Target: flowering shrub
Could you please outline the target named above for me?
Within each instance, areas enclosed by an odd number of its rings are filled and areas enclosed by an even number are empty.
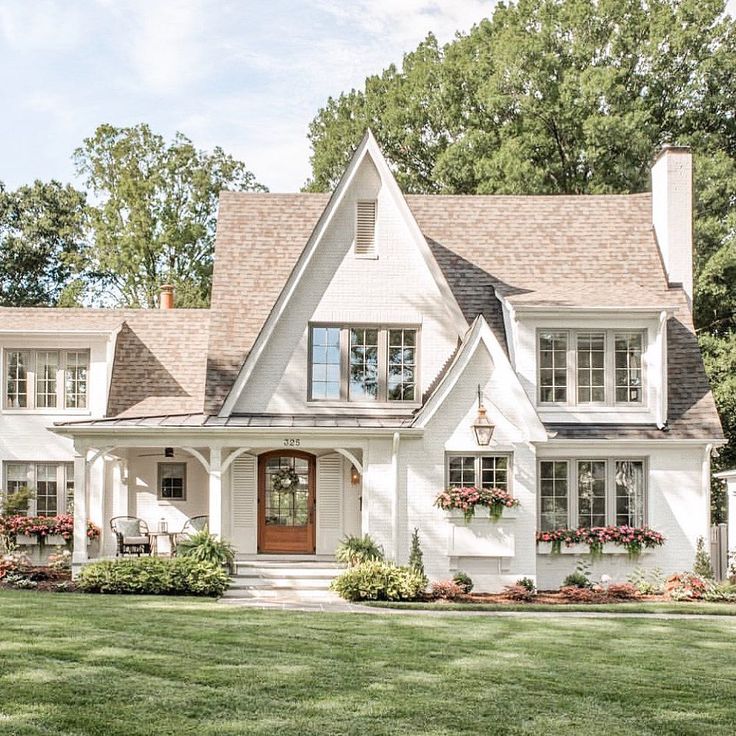
[[[709,582],[690,572],[676,573],[667,578],[665,585],[665,593],[673,600],[698,600],[703,598],[712,586]]]
[[[501,516],[504,508],[512,508],[519,505],[519,501],[511,496],[507,491],[497,488],[452,487],[438,494],[434,506],[447,511],[456,509],[462,511],[467,522],[473,517],[477,506],[488,507],[491,518],[496,522]]]
[[[663,535],[647,527],[632,527],[624,525],[613,526],[541,531],[537,533],[537,542],[551,542],[553,553],[560,553],[563,542],[567,547],[580,543],[588,545],[592,556],[601,556],[604,543],[612,543],[626,548],[630,558],[636,558],[644,548],[652,548],[663,545],[665,539]]]
[[[70,542],[73,538],[73,516],[69,514],[62,514],[55,516],[24,516],[20,515],[10,516],[0,516],[0,535],[13,538],[22,535],[35,536],[41,541],[52,535],[58,535]],[[87,537],[91,540],[98,539],[101,533],[100,528],[88,520],[87,527]]]
[[[453,600],[464,594],[464,590],[459,584],[452,580],[444,580],[442,581],[437,581],[432,583],[431,590],[432,597],[438,599]]]

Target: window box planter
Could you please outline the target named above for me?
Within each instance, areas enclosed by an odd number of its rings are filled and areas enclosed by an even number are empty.
[[[35,535],[17,534],[15,538],[16,544],[21,545],[38,545],[38,540]]]
[[[565,555],[586,555],[590,554],[590,549],[587,544],[577,543],[568,547],[563,544],[560,550],[560,554]],[[602,554],[607,555],[628,555],[627,548],[611,543],[607,543],[603,545]],[[544,555],[553,555],[552,544],[548,542],[537,542],[537,554]],[[641,554],[649,554],[655,550],[645,548],[641,550]]]
[[[452,523],[461,523],[461,524],[473,522],[500,523],[504,520],[509,519],[516,519],[519,515],[519,507],[503,507],[501,519],[496,520],[492,518],[488,508],[482,507],[476,508],[474,516],[467,522],[463,511],[457,509],[449,510],[444,512],[447,519]]]

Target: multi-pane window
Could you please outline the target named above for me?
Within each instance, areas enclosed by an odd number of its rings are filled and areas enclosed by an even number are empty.
[[[643,369],[644,332],[622,332],[611,330],[560,330],[556,331],[540,330],[538,334],[538,396],[540,404],[602,405],[621,405],[642,404],[644,400]]]
[[[644,466],[642,461],[634,461],[626,460],[615,462],[615,485],[616,497],[615,504],[617,525],[642,526],[644,522]]]
[[[66,408],[87,408],[87,389],[88,379],[89,357],[87,351],[67,351],[65,354],[66,359],[65,364],[64,378],[65,404]]]
[[[36,512],[38,515],[51,516],[56,515],[58,510],[58,481],[57,466],[48,464],[38,464],[36,471]]]
[[[52,408],[57,406],[57,376],[59,368],[59,354],[55,351],[37,351],[35,355],[36,359],[35,372],[35,396],[37,408]]]
[[[85,350],[20,350],[10,349],[5,351],[5,408],[10,409],[85,409],[88,405],[87,393],[88,389],[89,352]]]
[[[642,402],[642,335],[638,333],[622,333],[615,336],[615,402]]]
[[[564,461],[540,461],[540,529],[544,531],[568,527],[568,463]]]
[[[579,403],[601,403],[605,401],[605,333],[578,333],[576,345],[577,351],[577,386]]]
[[[349,389],[349,400],[376,400],[378,396],[378,329],[350,328],[349,360],[350,364]]]
[[[539,460],[539,523],[542,530],[571,527],[575,528],[617,525],[643,526],[645,522],[646,484],[645,462],[640,459],[585,458],[572,460],[565,459]]]
[[[508,491],[509,486],[509,457],[505,455],[450,455],[448,459],[447,474],[449,487],[470,487],[497,488]]]
[[[567,352],[568,338],[567,333],[555,332],[541,332],[539,336],[539,351],[540,369],[539,373],[540,401],[546,403],[563,403],[567,401]]]
[[[416,394],[416,331],[412,329],[390,329],[388,333],[388,400],[401,400],[414,401]]]
[[[605,526],[606,520],[606,461],[590,461],[586,460],[577,462],[578,525],[587,528]]]
[[[186,496],[186,463],[158,463],[158,498],[168,500],[185,500]]]
[[[34,497],[30,500],[27,512],[32,515],[52,516],[65,511],[70,512],[73,505],[74,477],[72,463],[55,463],[7,462],[4,466],[4,483],[6,492],[9,496],[23,488],[27,488],[32,491]]]
[[[362,402],[414,402],[418,400],[418,330],[414,328],[363,326],[315,326],[310,328],[309,400],[328,400]]]
[[[312,331],[311,364],[311,376],[312,398],[319,399],[339,399],[341,388],[341,366],[340,329],[335,327],[315,327]]]
[[[30,355],[27,351],[10,350],[6,352],[6,406],[9,408],[24,408],[28,407],[28,382]]]

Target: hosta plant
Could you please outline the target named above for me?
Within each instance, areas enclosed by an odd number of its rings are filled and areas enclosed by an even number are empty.
[[[235,557],[235,551],[232,545],[212,534],[208,530],[204,529],[181,541],[177,544],[176,553],[178,557],[184,557],[203,562],[207,562],[225,567],[232,568]]]
[[[349,535],[343,538],[338,545],[335,554],[337,562],[353,567],[371,561],[382,561],[384,558],[383,548],[374,541],[368,534],[361,536],[357,536]]]
[[[475,515],[477,506],[488,508],[490,516],[495,522],[500,519],[505,508],[513,508],[519,505],[519,501],[506,491],[498,488],[452,487],[438,494],[435,500],[435,506],[445,511],[458,510],[462,511],[467,522]]]

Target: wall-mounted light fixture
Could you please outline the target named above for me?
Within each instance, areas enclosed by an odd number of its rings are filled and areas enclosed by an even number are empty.
[[[350,479],[352,485],[357,485],[361,482],[361,477],[359,472],[355,466],[356,465],[352,465],[350,472]]]
[[[489,420],[486,415],[486,410],[482,402],[481,388],[479,384],[478,389],[478,415],[475,422],[472,426],[476,439],[478,445],[483,446],[489,446],[495,427]]]

